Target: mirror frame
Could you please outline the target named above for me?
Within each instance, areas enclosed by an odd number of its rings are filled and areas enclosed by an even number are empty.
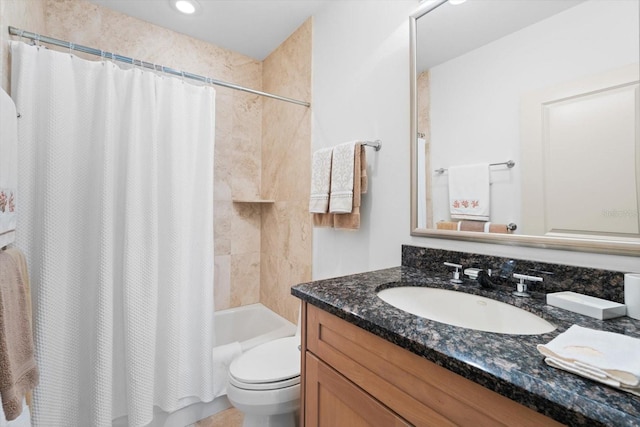
[[[417,20],[426,14],[447,2],[449,0],[439,0],[431,1],[427,0],[416,9],[417,10],[409,16],[410,40],[410,157],[411,203],[410,236],[458,240],[485,243],[518,246],[600,253],[619,255],[640,256],[640,238],[634,238],[622,240],[540,236],[509,234],[498,234],[418,228],[417,207],[417,139],[418,133],[417,110]]]

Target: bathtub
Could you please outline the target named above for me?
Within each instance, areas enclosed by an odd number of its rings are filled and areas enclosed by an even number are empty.
[[[238,341],[239,341],[243,352],[258,345],[275,339],[295,335],[297,326],[283,318],[260,303],[215,312],[214,319],[215,336],[214,340],[216,347]],[[206,418],[231,407],[226,395],[219,397],[208,403],[196,402],[179,410],[169,413],[157,409],[150,427],[182,427],[191,425],[202,419]],[[113,422],[114,427],[126,426],[126,419],[121,418]]]
[[[258,303],[235,308],[219,311],[215,313],[214,327],[215,327],[215,345],[219,346],[239,341],[244,352],[258,345],[275,339],[294,335],[296,331],[296,326],[261,304]]]

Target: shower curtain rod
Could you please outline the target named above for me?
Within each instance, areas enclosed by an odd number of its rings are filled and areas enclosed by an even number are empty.
[[[246,92],[308,107],[310,107],[310,103],[261,91],[256,90],[211,78],[202,76],[184,71],[178,70],[144,61],[131,58],[98,49],[88,47],[22,30],[15,27],[9,26],[9,34],[33,40],[37,43],[41,42],[101,57],[103,58],[130,64],[134,66],[139,66],[157,71],[182,77],[202,82],[208,84],[215,85]]]

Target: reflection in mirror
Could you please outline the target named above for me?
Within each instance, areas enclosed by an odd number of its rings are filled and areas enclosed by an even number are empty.
[[[551,247],[639,254],[640,245],[640,89],[639,2],[635,0],[521,0],[513,3],[500,0],[469,1],[456,5],[439,0],[426,5],[412,17],[413,90],[412,107],[412,234]]]

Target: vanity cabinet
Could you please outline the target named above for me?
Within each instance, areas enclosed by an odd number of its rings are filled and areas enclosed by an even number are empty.
[[[479,385],[348,322],[305,302],[302,309],[302,393],[301,420],[305,427],[328,426],[452,426],[456,425],[485,426],[509,425],[528,426],[556,426],[561,424],[541,414]]]

